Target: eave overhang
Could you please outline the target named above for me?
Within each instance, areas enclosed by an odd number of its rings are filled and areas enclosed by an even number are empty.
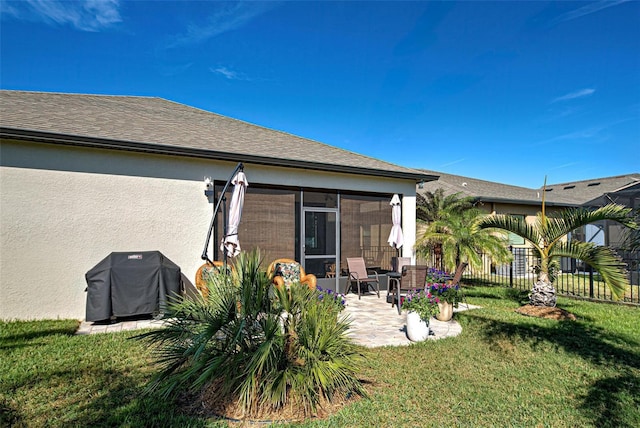
[[[411,180],[417,183],[437,180],[439,176],[428,174],[377,169],[313,162],[302,160],[292,159],[274,158],[194,148],[144,142],[119,140],[64,134],[52,133],[41,131],[0,127],[0,138],[42,143],[106,149],[175,156],[193,157],[203,159],[212,159],[225,161],[250,163],[268,166],[285,167],[299,169],[310,169],[321,171]]]

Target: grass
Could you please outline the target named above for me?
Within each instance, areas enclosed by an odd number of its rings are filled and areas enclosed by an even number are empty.
[[[554,284],[558,294],[563,295],[590,298],[606,301],[612,301],[612,296],[611,291],[600,278],[598,273],[594,271],[593,292],[593,297],[590,296],[589,273],[564,273],[559,275]],[[472,284],[489,284],[495,286],[499,286],[510,287],[510,280],[509,276],[491,274],[478,278],[465,277],[462,282]],[[532,274],[525,276],[515,276],[513,279],[513,288],[517,288],[523,290],[530,290],[533,282],[536,282]],[[622,301],[630,303],[640,303],[640,287],[637,285],[630,285],[626,291]]]
[[[510,289],[477,286],[466,288],[467,300],[484,308],[457,314],[456,319],[463,325],[463,333],[458,337],[403,347],[392,347],[366,350],[368,363],[362,374],[371,398],[354,402],[326,420],[311,420],[290,426],[307,427],[485,426],[640,427],[640,309],[559,298],[559,306],[575,314],[579,320],[562,322],[526,317],[513,312],[526,298],[526,293]],[[224,422],[189,415],[182,411],[183,404],[142,394],[144,387],[153,372],[148,351],[143,342],[131,339],[136,333],[127,332],[105,335],[73,336],[76,321],[0,322],[0,425],[30,426],[227,426]]]

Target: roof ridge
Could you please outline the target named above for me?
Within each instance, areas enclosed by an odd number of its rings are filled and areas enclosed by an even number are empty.
[[[118,98],[129,98],[152,99],[158,99],[163,100],[164,98],[159,97],[155,96],[141,95],[125,95],[103,94],[90,93],[78,92],[68,92],[48,91],[36,90],[32,91],[28,90],[1,89],[0,89],[0,92],[10,92],[15,93],[36,94],[58,95],[73,96],[82,96],[86,97],[88,96]]]

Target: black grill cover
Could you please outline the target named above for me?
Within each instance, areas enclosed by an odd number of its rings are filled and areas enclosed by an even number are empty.
[[[180,293],[181,272],[178,266],[158,251],[146,252],[113,252],[85,274],[87,286],[86,321],[96,321],[107,320],[113,316],[122,317],[149,314],[157,315],[163,313],[168,300]]]

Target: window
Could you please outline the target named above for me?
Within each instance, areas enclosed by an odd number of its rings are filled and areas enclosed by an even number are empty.
[[[392,196],[341,195],[340,204],[341,226],[341,268],[346,268],[346,257],[364,257],[367,267],[380,267],[384,269],[389,269],[392,257],[398,252],[389,245],[387,241],[392,225],[390,200]]]
[[[254,185],[247,188],[245,197],[242,217],[238,232],[238,236],[242,250],[250,250],[258,247],[266,264],[277,258],[289,258],[299,260],[298,240],[300,191],[276,189],[261,188]],[[221,260],[222,255],[218,247],[223,235],[223,216],[221,211],[216,218],[218,230],[215,249],[216,259]],[[233,188],[227,192],[227,210]],[[216,194],[218,195],[223,186],[216,186]]]
[[[525,239],[513,233],[509,232],[508,235],[508,244],[511,245],[524,245],[525,243]],[[515,217],[520,219],[524,221],[525,219],[525,215],[511,214],[512,217]]]

